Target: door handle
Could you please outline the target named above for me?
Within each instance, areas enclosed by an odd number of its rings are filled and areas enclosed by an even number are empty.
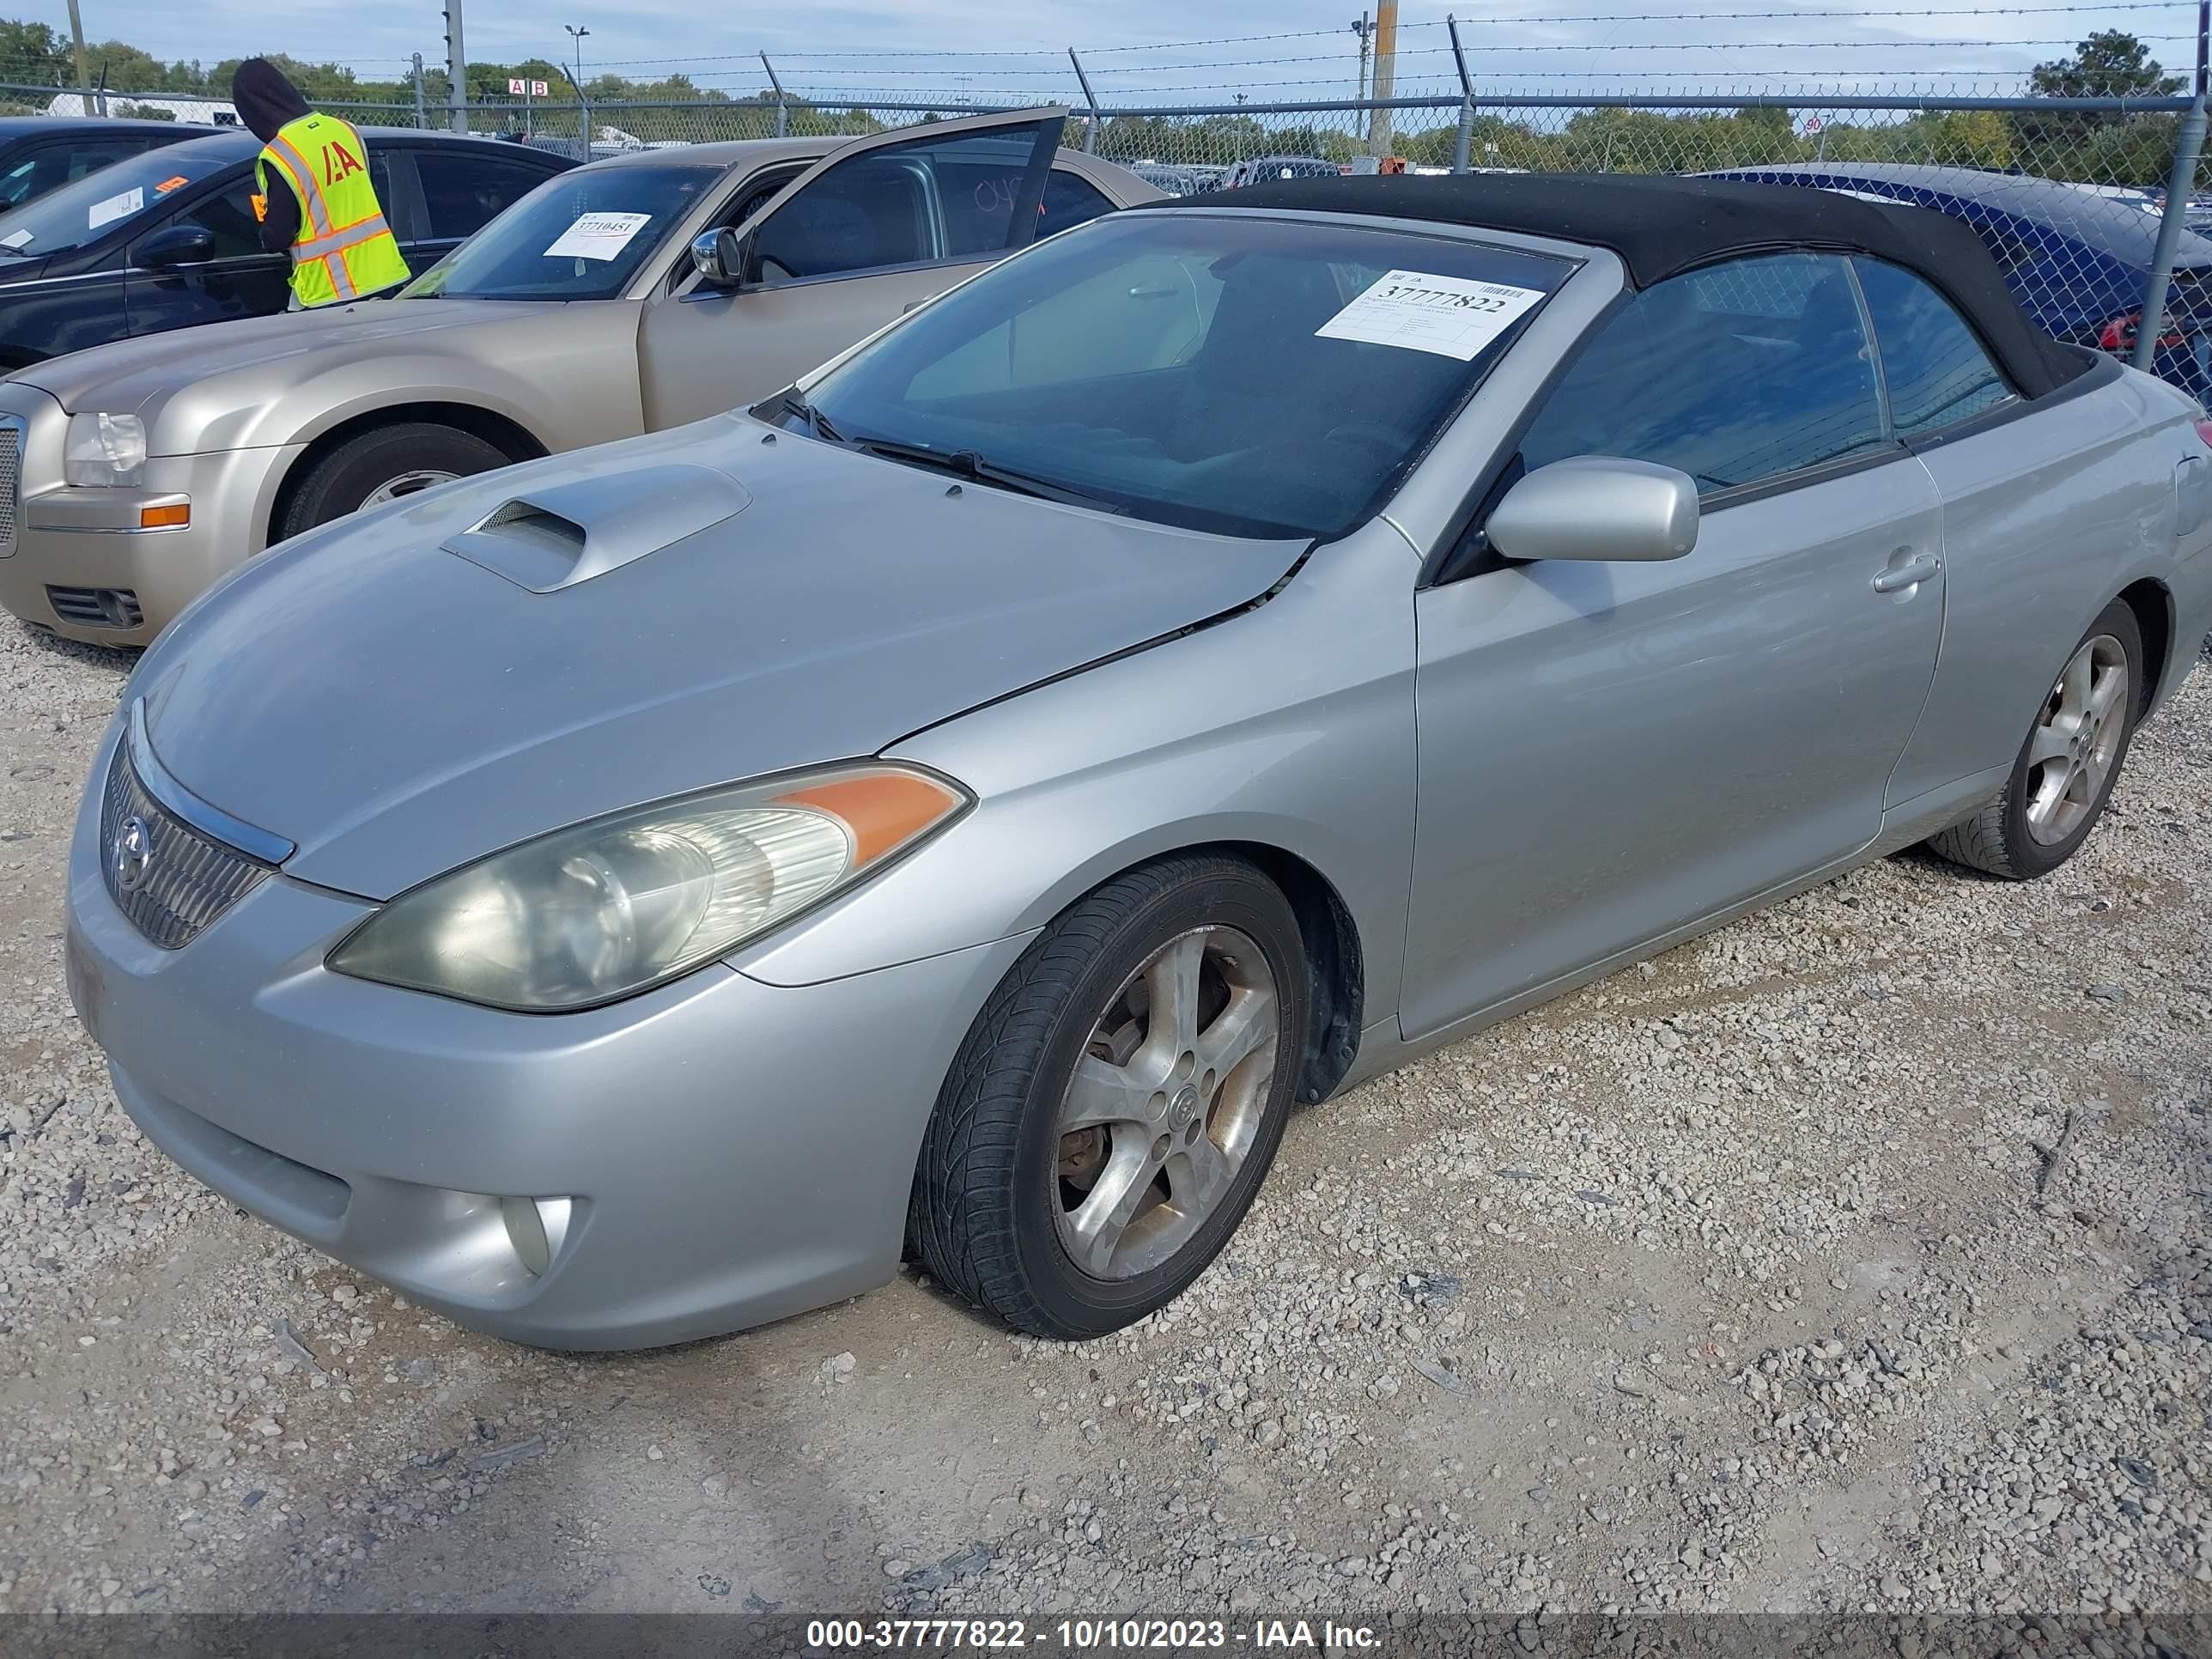
[[[1872,582],[1874,592],[1885,594],[1892,593],[1912,587],[1936,576],[1941,569],[1941,560],[1931,555],[1919,555],[1900,564],[1893,564],[1875,576]]]

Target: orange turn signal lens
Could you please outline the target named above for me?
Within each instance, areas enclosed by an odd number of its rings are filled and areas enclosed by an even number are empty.
[[[866,772],[807,787],[776,798],[779,803],[807,806],[838,819],[845,827],[854,844],[854,870],[861,870],[906,846],[967,805],[968,797],[938,780],[913,771],[887,769]]]
[[[139,528],[145,529],[185,527],[190,525],[191,513],[189,502],[143,507],[139,515]]]

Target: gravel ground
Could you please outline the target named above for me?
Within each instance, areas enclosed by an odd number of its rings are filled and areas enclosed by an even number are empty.
[[[1298,1117],[1255,1212],[1219,1264],[1173,1309],[1109,1340],[1068,1347],[1012,1338],[908,1275],[870,1297],[758,1332],[659,1354],[578,1359],[465,1334],[229,1207],[167,1164],[120,1113],[64,991],[58,916],[65,834],[91,749],[121,690],[125,659],[43,641],[9,623],[0,641],[0,1611],[383,1609],[1231,1613],[1480,1609],[2091,1612],[2123,1632],[2142,1616],[2212,1613],[2212,678],[2202,674],[2139,742],[2110,817],[2072,865],[2032,887],[1974,880],[1917,854],[1878,864]]]

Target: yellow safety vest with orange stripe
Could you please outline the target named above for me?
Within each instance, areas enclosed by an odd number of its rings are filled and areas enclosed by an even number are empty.
[[[271,171],[288,183],[300,204],[300,228],[293,247],[292,289],[301,306],[310,308],[374,294],[407,280],[411,275],[377,200],[361,136],[349,124],[332,116],[313,112],[284,125],[257,159],[257,178],[264,197],[269,192]]]

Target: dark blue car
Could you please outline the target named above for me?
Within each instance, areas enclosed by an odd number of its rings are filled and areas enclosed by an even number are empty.
[[[2002,173],[1931,166],[1832,162],[1733,169],[1711,176],[1823,188],[1932,208],[1970,224],[1989,246],[2019,303],[2040,326],[2057,338],[2129,356],[2136,343],[2160,221],[2154,198]],[[2180,238],[2155,372],[2203,399],[2212,399],[2212,240],[2185,231]]]

